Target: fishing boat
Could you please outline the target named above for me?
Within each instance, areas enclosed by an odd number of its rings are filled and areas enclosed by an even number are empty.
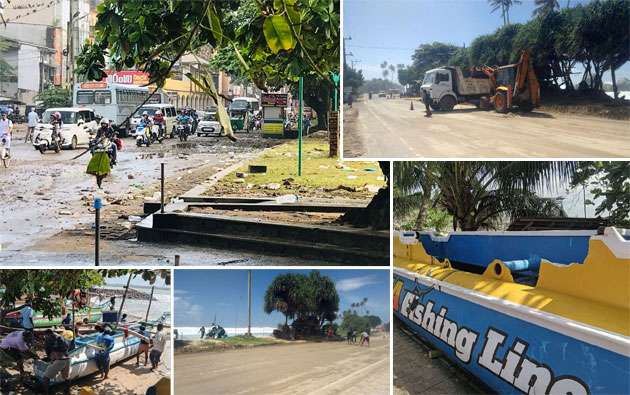
[[[75,310],[74,315],[76,323],[87,319],[89,323],[95,323],[101,321],[104,308],[103,306],[92,306]],[[45,316],[42,312],[34,311],[33,314],[33,323],[35,328],[44,328],[62,325],[62,322],[65,316],[49,317]],[[15,327],[19,327],[20,317],[20,313],[19,310],[7,314],[5,317],[5,322],[10,326]],[[71,311],[67,309],[67,314]]]
[[[394,236],[393,309],[395,316],[406,326],[456,364],[500,394],[630,394],[630,231],[609,227],[597,232],[515,232],[464,232],[439,239],[428,234],[401,232]],[[518,281],[518,270],[527,270],[534,274],[533,281]],[[455,260],[466,265],[455,265],[449,259]],[[475,266],[479,272],[464,269]]]
[[[96,344],[96,340],[99,334],[95,333],[88,335],[79,337],[75,340],[76,346],[71,355],[69,379],[72,380],[78,379],[98,372],[96,361],[97,350],[88,344]],[[115,331],[114,336],[114,346],[110,354],[110,366],[134,356],[138,353],[140,342],[140,338],[130,333],[126,336],[124,330],[120,329]],[[42,382],[44,378],[44,374],[49,363],[41,360],[35,360],[33,369],[35,377],[38,381]],[[51,385],[58,384],[65,381],[60,373],[50,381]],[[129,330],[136,331],[139,329],[139,325],[129,326]]]

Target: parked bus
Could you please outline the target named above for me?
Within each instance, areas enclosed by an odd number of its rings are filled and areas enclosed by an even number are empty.
[[[150,87],[144,87],[127,84],[118,84],[101,81],[99,82],[86,82],[75,84],[73,95],[73,103],[75,107],[92,107],[98,116],[107,118],[120,127],[119,132],[121,136],[127,136],[129,132],[128,129],[128,123],[122,124],[136,109],[139,105],[143,103],[150,91]],[[157,91],[152,98],[147,102],[152,104],[169,102],[168,95]]]

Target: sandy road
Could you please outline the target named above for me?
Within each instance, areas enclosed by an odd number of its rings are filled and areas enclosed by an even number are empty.
[[[380,158],[384,157],[403,158],[505,158],[518,157],[541,158],[557,158],[587,157],[591,158],[630,157],[630,122],[602,118],[541,112],[500,114],[493,111],[478,110],[472,106],[457,105],[454,111],[446,113],[437,112],[430,118],[424,118],[424,105],[416,100],[414,104],[415,111],[410,111],[410,99],[394,99],[374,98],[355,102],[357,114],[349,130],[343,129],[348,139],[355,141],[348,149],[344,146],[344,157]],[[363,147],[360,152],[351,148],[357,146]]]
[[[175,386],[177,393],[196,394],[345,394],[389,394],[389,338],[373,338],[370,348],[348,345],[344,342],[320,343],[307,343],[258,347],[250,349],[190,354],[177,354],[174,359],[175,367]]]

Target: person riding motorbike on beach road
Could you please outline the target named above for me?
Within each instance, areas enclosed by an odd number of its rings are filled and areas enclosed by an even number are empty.
[[[151,131],[150,131],[152,123],[151,119],[150,119],[147,111],[144,111],[141,119],[139,122],[138,126],[143,127],[143,131],[146,141],[150,141],[150,137]]]
[[[0,145],[4,145],[6,151],[5,155],[10,156],[11,141],[13,126],[12,121],[8,119],[8,116],[6,112],[2,112],[0,119]]]
[[[190,129],[189,128],[188,133],[192,133],[192,118],[191,118],[187,109],[184,109],[181,115],[178,115],[176,119],[178,123],[184,125],[188,125]]]
[[[162,137],[165,135],[166,125],[166,123],[163,115],[161,111],[157,110],[154,115],[153,118],[153,124],[157,125],[159,128],[159,136]]]

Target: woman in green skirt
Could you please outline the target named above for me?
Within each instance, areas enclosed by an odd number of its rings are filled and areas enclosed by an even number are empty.
[[[102,181],[111,171],[110,155],[111,143],[109,139],[111,133],[109,129],[108,120],[103,118],[101,121],[101,126],[97,132],[96,136],[91,145],[92,157],[88,164],[86,173],[94,175],[96,178],[98,187],[101,188]]]

